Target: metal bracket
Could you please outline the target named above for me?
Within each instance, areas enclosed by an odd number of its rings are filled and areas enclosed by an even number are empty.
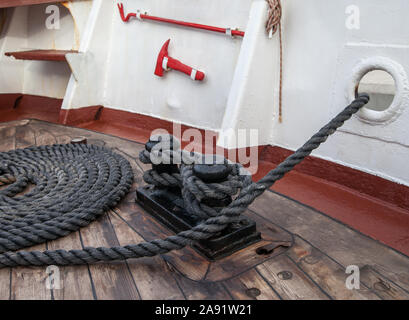
[[[146,210],[160,222],[171,230],[177,233],[190,229],[199,224],[201,220],[188,214],[184,207],[184,202],[180,195],[176,192],[163,189],[158,189],[151,186],[138,188],[136,192],[136,201]],[[255,222],[243,216],[238,222],[229,226],[218,235],[206,240],[196,242],[193,246],[195,250],[208,259],[213,261],[222,258],[261,240],[261,235],[257,231]]]

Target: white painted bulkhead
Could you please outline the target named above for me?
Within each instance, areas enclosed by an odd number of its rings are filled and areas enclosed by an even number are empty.
[[[62,99],[65,95],[71,74],[70,66],[65,63],[49,61],[20,61],[4,55],[5,52],[54,49],[61,50],[78,50],[91,8],[92,0],[83,0],[74,2],[67,2],[63,4],[43,4],[5,9],[7,19],[0,34],[0,93],[21,93]],[[58,10],[58,25],[54,28],[47,28],[47,19]],[[54,19],[51,23],[54,27]]]
[[[96,105],[143,114],[196,127],[219,131],[223,138],[219,142],[223,147],[233,148],[238,146],[228,133],[233,129],[259,129],[259,144],[271,144],[294,150],[302,144],[323,125],[350,102],[356,74],[367,61],[378,61],[374,67],[387,59],[393,61],[387,68],[399,67],[399,74],[395,102],[399,104],[394,117],[384,122],[372,122],[356,116],[313,154],[318,157],[326,159],[404,184],[409,186],[409,170],[403,170],[409,160],[408,97],[405,79],[409,73],[409,22],[404,12],[409,12],[409,3],[405,0],[357,0],[352,2],[347,0],[283,0],[283,123],[278,123],[279,53],[278,34],[270,40],[264,30],[268,7],[264,0],[172,0],[123,0],[125,12],[146,11],[152,15],[225,27],[236,27],[247,32],[245,37],[232,39],[224,35],[134,19],[127,23],[121,21],[115,1],[94,0],[86,24],[81,32],[80,54],[68,57],[73,71],[65,93],[63,108],[68,109]],[[169,55],[206,72],[206,80],[202,83],[193,81],[185,75],[172,71],[160,78],[153,75],[157,56],[162,45],[170,37]],[[1,57],[0,68],[13,66],[18,80],[24,70],[19,62]],[[16,38],[8,35],[0,40],[0,46],[3,56],[6,41],[8,52]],[[349,24],[354,13],[359,19],[359,28],[351,28]],[[12,92],[5,85],[0,72],[0,92]],[[24,15],[24,7],[14,12]],[[20,89],[16,79],[14,89]]]

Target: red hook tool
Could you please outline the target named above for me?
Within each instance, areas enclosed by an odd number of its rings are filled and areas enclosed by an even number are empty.
[[[171,58],[168,54],[168,50],[170,39],[165,42],[165,43],[162,47],[160,52],[158,56],[155,72],[154,74],[160,77],[164,76],[164,71],[171,69],[179,71],[184,73],[190,76],[194,80],[202,81],[205,77],[205,74],[201,71],[199,71],[188,66],[175,59]]]
[[[170,19],[152,16],[138,12],[139,13],[130,13],[125,16],[124,7],[122,3],[117,3],[121,18],[124,22],[128,22],[132,17],[136,18],[140,20],[150,20],[167,23],[198,29],[206,30],[226,34],[230,36],[240,36],[244,38],[245,32],[239,30],[235,30],[230,28],[223,28],[206,25],[188,22],[181,21]]]

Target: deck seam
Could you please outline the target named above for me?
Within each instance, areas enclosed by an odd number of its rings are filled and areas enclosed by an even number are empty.
[[[185,300],[188,301],[188,299],[185,293],[180,285],[179,281],[178,280],[171,271],[172,275],[172,276],[175,281],[177,286],[181,292]],[[168,265],[168,262],[165,261],[166,265]]]
[[[319,248],[313,245],[311,242],[299,235],[295,235],[297,236],[311,246],[317,250],[326,257],[328,258],[335,263],[340,267],[345,270],[346,270],[345,266],[324,252]],[[385,300],[380,296],[371,288],[370,288],[364,283],[360,280],[359,282],[366,288],[371,292],[377,296],[382,300]]]
[[[115,208],[111,210],[111,211],[118,216],[118,218],[122,221],[133,231],[140,237],[146,241],[148,240],[142,235],[136,231],[134,227],[129,224],[116,210]],[[179,290],[180,290],[182,295],[185,299],[186,300],[188,300],[186,295],[182,288],[181,287],[177,279],[171,271],[172,276],[175,281],[177,285]],[[161,255],[158,256],[164,261],[164,262],[169,269],[168,263],[170,263]],[[182,276],[189,280],[192,280],[182,275],[184,274],[178,273]],[[134,276],[131,273],[132,277]],[[178,272],[177,270],[176,268],[176,272]]]
[[[333,297],[328,293],[313,279],[312,278],[304,269],[300,267],[298,263],[294,260],[287,254],[286,255],[286,256],[306,277],[311,280],[314,285],[325,295],[331,300],[335,300],[335,298]]]
[[[51,286],[50,293],[50,295],[51,301],[55,301],[54,292],[54,288],[53,290]],[[48,240],[47,242],[46,240],[45,245],[47,251],[49,250],[48,245]],[[48,275],[47,276],[48,278]]]
[[[90,281],[92,292],[94,299],[94,300],[98,300],[98,299],[94,283],[92,275],[88,264],[87,263],[88,276],[89,274]],[[79,237],[81,245],[83,249],[85,248],[82,237],[81,232],[81,230],[79,230],[78,233],[79,233]]]
[[[368,265],[368,266],[372,271],[376,273],[380,276],[385,278],[385,279],[399,288],[405,292],[409,294],[409,291],[402,287],[394,281],[392,280],[388,277],[384,275],[378,271],[372,266]]]
[[[9,300],[12,300],[12,268],[9,268]]]
[[[139,290],[133,275],[131,271],[127,260],[124,260],[125,264],[130,275],[132,279],[133,285],[134,283],[135,288],[140,300],[142,300],[142,297]],[[107,217],[110,225],[114,234],[116,240],[118,244],[119,246],[120,244],[118,237],[116,233],[116,231],[112,224],[111,219],[109,214],[106,214]]]
[[[223,288],[227,293],[233,301],[236,300],[226,286],[224,281],[222,282],[220,282],[222,287],[223,287]]]
[[[298,237],[303,240],[311,246],[342,268],[345,269],[345,267],[340,263],[328,255],[324,252],[318,247],[314,245],[309,241],[303,237],[298,234],[295,234],[291,232],[285,228],[281,226],[279,226],[280,228],[289,233],[294,237]],[[286,256],[290,258],[290,260],[294,262],[317,286],[322,290],[323,290],[299,265],[299,264],[292,259],[287,253],[288,249],[286,252],[284,252]],[[253,210],[249,209],[252,213],[258,216],[263,219],[264,219],[275,225],[276,225],[274,222],[267,218],[262,216]],[[382,297],[377,294],[377,293],[360,281],[360,283],[370,291],[380,298],[383,301]]]
[[[263,280],[272,290],[278,297],[280,300],[284,300],[282,296],[278,293],[270,283],[259,271],[257,267],[253,269],[256,271],[256,272]]]

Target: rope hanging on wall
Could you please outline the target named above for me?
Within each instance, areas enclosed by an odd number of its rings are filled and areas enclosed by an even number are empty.
[[[79,250],[30,251],[12,252],[19,249],[62,237],[87,225],[110,208],[116,205],[129,190],[133,179],[132,171],[130,165],[124,158],[100,147],[83,145],[62,145],[39,147],[0,153],[0,176],[4,176],[2,182],[11,184],[0,190],[0,254],[0,267],[84,264],[106,261],[122,260],[164,254],[184,247],[196,241],[210,238],[235,222],[253,201],[302,161],[369,101],[369,95],[362,94],[304,144],[301,148],[257,182],[252,182],[250,176],[244,176],[237,179],[237,174],[232,175],[228,185],[213,184],[213,189],[197,180],[193,183],[191,172],[191,165],[183,165],[187,161],[182,162],[182,170],[174,176],[155,171],[148,171],[144,177],[146,181],[155,184],[155,182],[178,185],[187,192],[184,205],[198,208],[196,214],[202,213],[205,219],[193,228],[167,238],[136,244],[107,248],[86,248]],[[233,201],[219,211],[210,211],[195,201],[208,193],[216,197],[234,189],[240,191]],[[36,184],[35,188],[24,196],[19,196],[30,181]],[[148,159],[146,152],[141,152],[141,159],[144,163],[152,160],[150,154]],[[168,150],[162,150],[159,155],[169,157]]]
[[[280,51],[280,70],[279,91],[279,122],[282,123],[282,97],[283,75],[283,55],[282,32],[281,24],[282,12],[282,8],[280,0],[266,0],[269,6],[269,10],[268,19],[266,25],[266,30],[268,34],[272,36],[278,31],[279,35]]]

